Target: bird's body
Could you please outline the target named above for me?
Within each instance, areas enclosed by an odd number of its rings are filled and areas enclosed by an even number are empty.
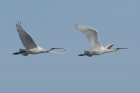
[[[36,54],[48,52],[46,50],[38,46],[35,48],[29,49],[27,50],[26,48],[27,53],[30,54]]]
[[[21,21],[19,24],[19,21],[16,25],[17,30],[19,34],[19,36],[21,40],[22,43],[26,49],[19,49],[19,52],[12,53],[15,55],[20,54],[24,55],[22,56],[27,56],[28,54],[32,54],[47,53],[47,52],[52,53],[63,54],[65,50],[64,51],[59,53],[60,52],[54,52],[51,50],[56,49],[64,49],[62,48],[52,48],[52,47],[48,49],[44,49],[37,45],[36,44],[33,40],[31,36],[21,27]]]
[[[110,48],[114,45],[112,44],[110,44],[104,47],[101,43],[98,35],[98,31],[91,27],[85,25],[79,24],[74,25],[76,26],[76,29],[80,31],[84,34],[85,34],[88,39],[90,48],[90,51],[86,51],[85,49],[84,54],[80,54],[79,56],[85,56],[85,55],[90,57],[94,55],[99,55],[110,52],[116,51],[120,49],[128,49],[126,48]]]

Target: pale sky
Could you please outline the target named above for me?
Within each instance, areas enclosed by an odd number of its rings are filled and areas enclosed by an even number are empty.
[[[140,55],[139,51],[140,43],[139,45],[140,35],[140,0],[73,0],[17,0],[1,0],[0,5],[0,27],[1,35],[0,40],[1,44],[0,73],[0,93],[140,93]],[[88,40],[81,32],[75,29],[75,24],[77,23],[84,24],[92,27],[98,30],[101,42],[104,46],[109,44],[114,43],[114,47],[127,47],[129,50],[121,50],[111,53],[107,53],[103,55],[90,57],[79,57],[78,55],[84,52],[84,50],[89,50]],[[29,55],[26,57],[19,55],[18,56],[12,55],[12,53],[18,51],[19,48],[24,48],[19,38],[16,28],[15,23],[21,21],[23,27],[32,37],[37,44],[43,48],[56,47],[61,47],[66,49],[66,53],[63,55],[52,54],[50,53],[33,55]]]

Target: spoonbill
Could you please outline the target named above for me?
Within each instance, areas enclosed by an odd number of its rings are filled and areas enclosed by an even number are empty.
[[[105,53],[116,51],[120,49],[128,49],[126,48],[111,48],[114,44],[113,43],[106,46],[105,47],[103,46],[102,45],[99,38],[98,33],[98,31],[93,28],[92,27],[80,24],[76,24],[75,26],[77,30],[81,31],[84,35],[85,34],[88,39],[90,48],[90,51],[86,51],[85,49],[84,54],[80,54],[77,56],[87,56],[92,57],[94,55],[101,55]]]
[[[37,45],[36,44],[33,40],[31,36],[22,28],[21,23],[22,22],[17,22],[19,23],[16,23],[17,32],[19,33],[19,36],[22,43],[26,49],[19,49],[19,52],[12,53],[15,55],[22,54],[23,56],[27,56],[28,54],[32,54],[47,53],[53,53],[60,54],[64,54],[65,50],[64,50],[61,52],[55,52],[51,50],[58,49],[64,49],[62,48],[55,48],[51,47],[47,49],[44,49]]]

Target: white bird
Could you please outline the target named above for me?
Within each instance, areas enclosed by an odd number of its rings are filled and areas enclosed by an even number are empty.
[[[101,43],[98,35],[98,31],[91,27],[84,25],[80,24],[76,24],[75,26],[77,30],[81,31],[84,35],[85,34],[88,39],[90,48],[90,51],[86,51],[85,49],[84,54],[79,54],[79,56],[87,56],[92,57],[94,55],[99,55],[110,52],[116,51],[120,49],[128,49],[126,48],[111,48],[114,44],[113,43],[108,45],[104,47],[103,47]]]
[[[56,49],[64,49],[62,48],[55,48],[51,47],[48,49],[44,49],[37,45],[36,44],[33,40],[31,36],[22,28],[21,23],[22,22],[18,23],[20,22],[16,23],[16,27],[19,34],[19,38],[20,37],[22,43],[26,49],[19,49],[19,52],[12,53],[15,55],[22,54],[23,56],[27,56],[28,54],[32,54],[47,53],[53,53],[60,54],[64,54],[65,50],[64,50],[61,52],[54,52],[51,50]]]

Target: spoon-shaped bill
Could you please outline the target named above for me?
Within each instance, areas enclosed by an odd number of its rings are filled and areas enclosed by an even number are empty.
[[[127,48],[117,48],[118,50],[121,49],[129,49]]]
[[[51,48],[54,49],[65,49],[63,48]]]

